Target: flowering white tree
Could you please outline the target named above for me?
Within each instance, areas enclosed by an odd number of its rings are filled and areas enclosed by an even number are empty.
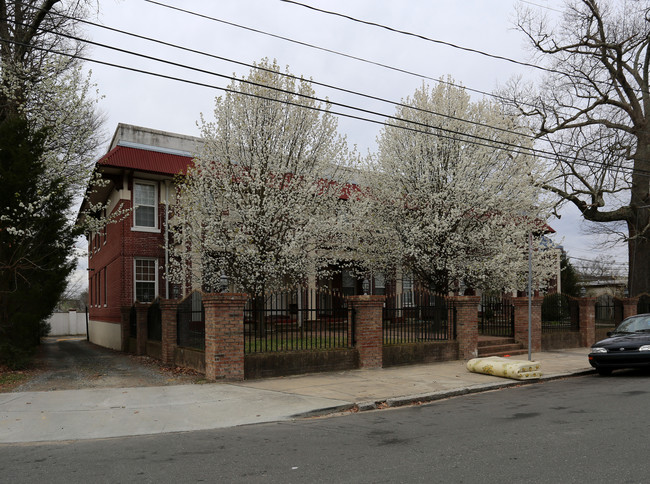
[[[3,188],[0,220],[0,355],[13,365],[30,353],[29,349],[39,339],[38,323],[54,308],[58,298],[65,288],[66,278],[75,265],[72,256],[74,238],[79,230],[71,220],[71,205],[88,178],[94,157],[102,136],[99,129],[101,119],[96,110],[96,100],[89,79],[82,74],[80,61],[74,57],[82,48],[82,43],[65,36],[76,36],[76,19],[85,15],[89,1],[55,0],[31,0],[18,2],[0,2],[0,168],[0,184]]]
[[[202,119],[203,148],[181,183],[170,226],[174,237],[172,276],[176,283],[199,285],[211,291],[218,290],[220,278],[226,276],[230,284],[252,295],[262,295],[270,290],[300,282],[326,265],[331,252],[319,250],[332,243],[341,187],[337,182],[337,164],[347,159],[346,141],[336,133],[336,121],[325,106],[313,99],[314,92],[308,81],[281,74],[278,64],[264,59],[246,77],[231,84],[226,95],[217,99],[212,123]]]
[[[103,134],[100,129],[103,119],[97,111],[98,97],[88,76],[83,74],[81,62],[75,58],[83,49],[77,19],[86,17],[91,0],[32,0],[21,2],[0,2],[0,38],[2,45],[0,52],[0,121],[10,117],[21,116],[28,120],[31,131],[46,130],[43,156],[47,166],[48,174],[56,178],[63,175],[67,181],[70,192],[76,194],[84,188],[93,165],[93,160],[103,140]]]
[[[458,282],[470,288],[511,290],[524,288],[526,281],[528,233],[541,233],[545,217],[536,181],[534,160],[527,152],[530,140],[524,136],[525,129],[497,105],[487,101],[473,102],[463,88],[440,82],[435,88],[421,87],[397,109],[396,119],[387,122],[378,140],[380,152],[366,160],[361,172],[365,195],[351,198],[357,227],[349,232],[355,236],[360,258],[371,271],[389,273],[399,269],[409,272],[430,289],[443,292],[451,291]],[[536,282],[540,284],[551,274],[548,265],[541,261],[544,251],[535,250]]]

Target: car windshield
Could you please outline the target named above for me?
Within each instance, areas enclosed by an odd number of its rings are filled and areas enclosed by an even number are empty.
[[[615,333],[624,333],[643,332],[650,331],[650,315],[640,315],[631,317],[625,320],[616,328]]]

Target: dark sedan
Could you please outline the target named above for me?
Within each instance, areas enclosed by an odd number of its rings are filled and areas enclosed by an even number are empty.
[[[588,357],[590,364],[602,375],[610,374],[613,370],[623,368],[650,368],[650,314],[642,314],[627,318],[613,331],[608,333],[608,338],[594,344]]]

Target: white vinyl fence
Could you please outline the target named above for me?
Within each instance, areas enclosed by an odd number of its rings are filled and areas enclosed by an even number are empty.
[[[86,335],[86,314],[82,312],[69,311],[67,312],[53,314],[48,321],[51,326],[50,336],[75,335]]]

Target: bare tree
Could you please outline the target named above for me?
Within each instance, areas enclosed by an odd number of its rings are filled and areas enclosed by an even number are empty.
[[[650,166],[650,93],[648,89],[650,58],[650,3],[646,0],[623,0],[614,2],[599,0],[568,0],[561,20],[554,24],[543,14],[530,8],[518,8],[517,26],[526,36],[540,63],[549,69],[538,89],[514,80],[502,94],[510,98],[513,105],[530,119],[536,130],[541,147],[554,153],[552,170],[545,187],[560,197],[561,201],[575,204],[586,220],[610,226],[613,234],[623,223],[626,228],[623,232],[629,251],[629,289],[631,296],[650,291],[650,198],[649,194]]]

